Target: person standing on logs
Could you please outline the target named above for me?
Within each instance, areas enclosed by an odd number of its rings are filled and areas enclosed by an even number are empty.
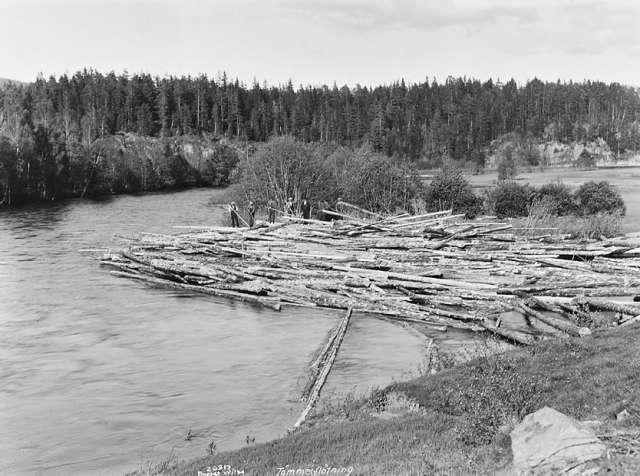
[[[342,198],[338,197],[329,210],[330,210],[341,213],[342,209],[341,204]],[[334,215],[329,215],[330,222],[331,221],[337,220],[341,219],[341,217]]]
[[[292,216],[294,215],[294,210],[293,199],[290,197],[289,197],[285,205],[285,214]]]
[[[303,219],[309,220],[310,218],[311,204],[306,198],[302,200],[301,208]]]
[[[318,211],[319,219],[323,221],[330,221],[331,219],[330,215],[329,215],[324,211],[329,209],[330,205],[328,204],[330,203],[325,200],[321,200],[323,201],[320,201],[318,207]]]
[[[275,202],[271,199],[269,199],[267,203],[268,213],[268,219],[269,223],[275,223],[276,212],[275,207]]]
[[[253,201],[250,201],[247,209],[248,213],[249,220],[248,224],[251,229],[254,225],[255,221],[255,215],[256,209],[255,205]]]
[[[236,205],[235,202],[231,202],[229,206],[230,215],[231,219],[231,223],[232,227],[239,227],[238,210]]]

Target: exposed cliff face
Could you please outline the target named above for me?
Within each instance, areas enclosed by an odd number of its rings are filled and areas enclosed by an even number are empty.
[[[133,190],[144,191],[175,187],[203,185],[219,186],[228,183],[229,175],[238,160],[236,151],[212,138],[197,136],[183,136],[164,138],[145,137],[132,134],[119,134],[95,141],[90,148],[92,157],[100,157],[98,178],[93,182],[99,186],[100,192],[114,193]]]
[[[118,156],[126,156],[132,160],[139,161],[148,161],[157,166],[161,167],[167,165],[179,156],[192,168],[199,171],[205,170],[207,162],[214,160],[220,147],[216,141],[202,137],[192,136],[183,136],[164,138],[147,137],[129,133],[115,135],[96,140],[91,147],[96,150],[102,150],[107,161],[116,160]]]
[[[550,167],[575,167],[580,168],[601,167],[634,166],[640,165],[640,152],[628,151],[619,155],[615,154],[602,138],[586,143],[573,142],[568,144],[554,141],[527,143],[509,138],[494,141],[490,146],[486,166],[491,169],[495,169],[500,161],[504,147],[510,144],[520,152],[516,154],[518,165],[523,166],[540,165]],[[525,154],[524,150],[533,151],[539,161],[538,165],[527,160],[533,154]]]

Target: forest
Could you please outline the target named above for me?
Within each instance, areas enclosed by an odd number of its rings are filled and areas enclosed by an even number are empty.
[[[276,136],[291,136],[300,141],[339,145],[355,149],[365,145],[376,153],[408,160],[423,168],[440,166],[445,160],[484,166],[486,150],[492,141],[512,132],[534,140],[585,142],[601,137],[616,154],[640,150],[640,97],[634,88],[615,83],[607,84],[595,81],[571,82],[545,82],[534,79],[520,86],[512,79],[506,82],[449,77],[441,83],[434,79],[407,85],[403,80],[382,86],[294,86],[290,80],[286,85],[272,86],[255,82],[249,86],[222,73],[216,77],[156,77],[146,74],[107,74],[85,69],[70,76],[42,78],[26,85],[6,84],[0,91],[0,202],[17,202],[21,196],[46,198],[130,190],[128,185],[117,186],[121,178],[109,178],[115,185],[96,187],[95,168],[111,159],[95,148],[113,136],[134,135],[161,141],[169,155],[180,156],[182,148],[170,146],[179,137],[205,138],[218,144],[227,144],[227,149],[218,154],[227,166],[234,167],[229,155]],[[169,170],[155,185],[141,184],[134,188],[179,186]],[[195,176],[189,183],[223,184],[230,174],[224,169],[214,180]],[[66,164],[80,163],[75,177]],[[128,170],[138,177],[139,164]]]

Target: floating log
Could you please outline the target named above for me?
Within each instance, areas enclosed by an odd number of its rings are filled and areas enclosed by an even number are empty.
[[[308,414],[315,405],[321,390],[330,372],[347,329],[353,310],[349,308],[327,350],[325,354],[325,360],[318,364],[323,367],[314,383],[308,397],[307,405],[299,417],[294,424],[294,428],[299,427],[305,420]]]
[[[239,300],[259,304],[265,306],[280,312],[281,306],[278,300],[255,296],[238,292],[229,291],[210,287],[180,283],[140,274],[136,274],[127,272],[111,271],[111,274],[135,279],[162,286],[216,296],[238,299]]]
[[[301,396],[302,400],[306,401],[308,400],[323,367],[328,361],[332,347],[342,327],[342,319],[335,327],[330,330],[326,341],[324,345],[317,354],[309,367],[310,375],[307,383],[302,391]]]

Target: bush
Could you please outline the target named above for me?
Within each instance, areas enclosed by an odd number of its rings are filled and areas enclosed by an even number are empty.
[[[546,196],[542,197],[534,197],[528,208],[528,214],[524,223],[523,226],[526,232],[531,232],[536,233],[538,227],[544,227],[549,226],[556,214],[555,211],[555,205],[550,196]]]
[[[548,204],[550,212],[555,216],[568,215],[574,213],[576,210],[576,205],[574,197],[569,187],[559,182],[542,185],[535,193],[535,198]]]
[[[252,200],[259,205],[265,205],[270,199],[275,201],[277,208],[283,209],[284,204],[290,196],[298,204],[304,197],[316,202],[330,196],[335,195],[335,185],[332,172],[325,163],[320,146],[297,141],[292,136],[283,136],[272,139],[268,142],[260,145],[255,153],[251,157],[243,159],[239,164],[234,174],[239,186],[242,198],[246,201]]]
[[[491,443],[502,425],[521,420],[525,415],[539,408],[544,398],[544,393],[540,391],[540,387],[546,387],[549,383],[549,377],[542,375],[533,375],[521,372],[524,357],[501,354],[475,359],[463,366],[466,373],[465,378],[454,382],[447,391],[441,408],[448,413],[463,416],[465,425],[461,428],[460,437],[464,443],[473,446]]]
[[[511,180],[517,176],[517,167],[515,153],[516,153],[515,148],[512,144],[506,144],[500,152],[500,157],[497,168],[498,172],[498,180]]]
[[[415,168],[411,163],[381,155],[365,148],[349,152],[350,158],[346,161],[345,166],[339,173],[338,183],[341,197],[347,201],[363,207],[371,211],[392,213],[398,209],[410,210],[412,201],[421,195],[422,187]]]
[[[625,214],[626,208],[623,200],[620,194],[613,185],[605,181],[597,183],[592,181],[582,184],[575,194],[575,199],[578,208],[578,212],[582,215],[591,215],[603,212]]]
[[[599,213],[580,217],[561,217],[557,222],[560,233],[571,235],[572,238],[585,240],[588,239],[600,239],[601,237],[610,238],[618,236],[622,234],[622,219],[620,213]]]
[[[289,196],[298,204],[303,198],[309,199],[313,207],[334,202],[339,198],[373,211],[394,212],[397,208],[410,209],[411,201],[421,195],[421,186],[415,167],[408,163],[376,153],[365,147],[358,150],[301,142],[290,136],[272,138],[269,142],[260,145],[252,156],[241,161],[234,174],[240,201],[251,200],[262,206],[270,199],[275,200],[277,208],[282,208]]]
[[[442,210],[452,208],[454,213],[465,213],[468,218],[473,218],[479,214],[482,210],[482,200],[474,194],[472,189],[469,183],[459,169],[448,167],[444,167],[434,178],[425,193],[425,199],[428,209],[434,211]]]
[[[575,166],[579,168],[585,168],[587,169],[595,167],[596,163],[595,157],[589,152],[584,148],[578,157],[575,162]]]
[[[522,162],[527,165],[532,166],[537,166],[541,164],[541,155],[540,151],[536,146],[534,140],[528,140],[523,142],[520,147],[520,154]]]
[[[502,181],[494,189],[489,192],[487,201],[491,204],[493,211],[499,218],[528,216],[529,206],[532,200],[533,192],[529,185],[521,185],[511,181]]]

